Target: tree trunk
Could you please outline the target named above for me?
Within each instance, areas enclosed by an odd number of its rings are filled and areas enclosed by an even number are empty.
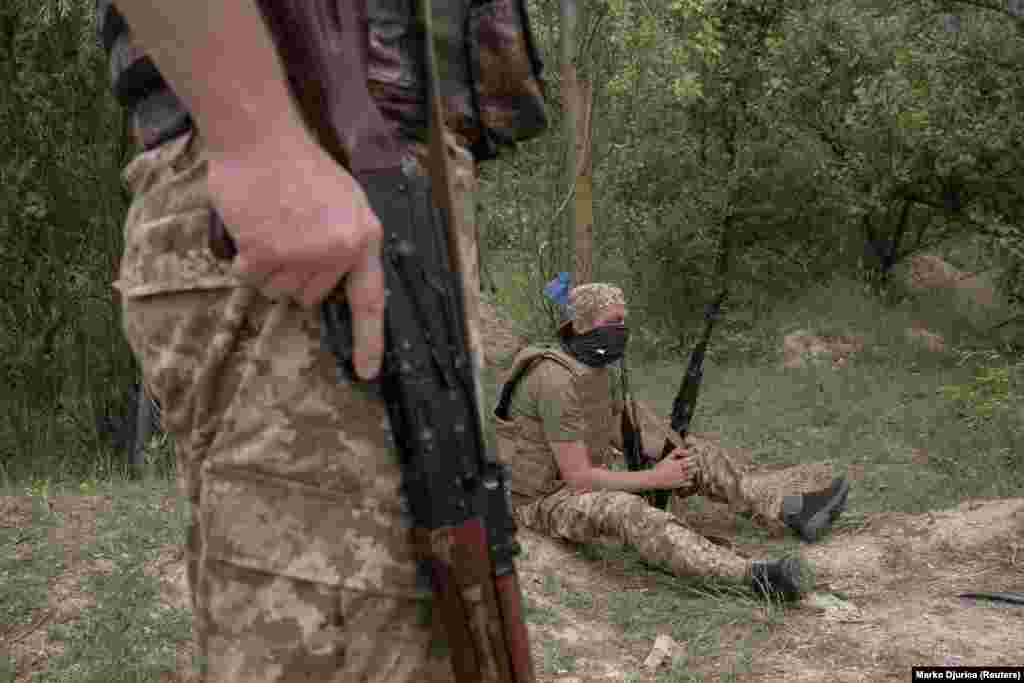
[[[576,110],[580,114],[576,140],[576,154],[578,162],[576,176],[574,250],[575,282],[581,284],[593,281],[593,188],[591,138],[591,124],[593,105],[593,87],[591,82],[580,79],[578,83],[578,106]]]
[[[567,196],[566,209],[566,230],[570,236],[574,257],[574,273],[573,282],[577,285],[589,282],[592,278],[592,232],[593,228],[592,183],[590,172],[589,129],[588,122],[592,89],[587,83],[581,84],[577,74],[577,30],[579,23],[579,14],[576,0],[560,0],[560,46],[565,155],[563,174]]]

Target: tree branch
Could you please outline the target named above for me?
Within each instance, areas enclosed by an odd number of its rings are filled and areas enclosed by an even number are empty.
[[[1003,2],[1002,6],[980,0],[948,0],[952,3],[966,5],[989,11],[994,12],[1008,16],[1017,21],[1020,26],[1024,26],[1024,17],[1017,14],[1011,10]]]

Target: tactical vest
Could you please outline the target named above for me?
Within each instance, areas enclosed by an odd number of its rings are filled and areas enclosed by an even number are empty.
[[[543,99],[542,64],[534,44],[524,0],[433,0],[434,20],[442,92],[448,116],[447,126],[463,144],[471,148],[478,161],[495,157],[499,145],[511,145],[539,134],[547,125]],[[367,24],[367,86],[381,113],[411,139],[425,139],[428,110],[424,77],[422,32],[414,13],[417,3],[406,0],[365,0]],[[137,139],[148,150],[188,130],[193,125],[187,111],[165,82],[148,56],[132,39],[130,30],[111,0],[96,0],[98,34],[110,57],[113,92],[130,113]],[[292,7],[326,22],[334,15],[331,4],[353,0],[306,0],[309,4]],[[279,34],[271,20],[270,28],[283,54],[292,43],[308,42],[308,36]],[[285,63],[293,87],[309,77],[302,65]]]
[[[541,420],[532,416],[511,416],[509,410],[512,396],[520,383],[541,362],[552,361],[569,371],[583,406],[586,429],[584,440],[594,466],[604,464],[609,454],[611,440],[617,425],[613,418],[608,371],[589,368],[561,350],[528,347],[518,354],[510,371],[508,380],[503,386],[495,414],[497,453],[499,460],[510,468],[514,503],[521,504],[554,492],[564,486],[551,448],[545,436]]]

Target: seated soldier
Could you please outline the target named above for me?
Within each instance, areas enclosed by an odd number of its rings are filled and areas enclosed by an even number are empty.
[[[757,593],[793,599],[799,595],[799,562],[794,559],[751,562],[695,533],[673,514],[649,505],[639,492],[663,489],[680,496],[702,495],[714,501],[728,503],[733,510],[787,526],[811,543],[843,510],[850,485],[840,477],[824,490],[800,493],[799,484],[807,481],[807,465],[769,473],[743,473],[721,448],[692,441],[676,449],[650,469],[641,471],[616,471],[603,467],[618,433],[608,366],[624,356],[628,336],[625,301],[620,288],[595,282],[573,288],[560,327],[561,349],[529,347],[518,353],[495,412],[499,458],[510,467],[513,503],[518,520],[526,527],[551,536],[582,543],[610,536],[632,546],[648,561],[659,564],[682,576],[713,576],[748,581]]]

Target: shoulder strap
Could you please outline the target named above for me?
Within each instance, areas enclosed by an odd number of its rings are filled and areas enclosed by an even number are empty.
[[[510,378],[503,384],[499,399],[493,414],[500,419],[507,420],[509,416],[509,411],[513,394],[520,380],[534,367],[544,359],[555,361],[575,376],[579,373],[571,365],[568,360],[552,349],[539,350],[534,354],[527,354],[525,358],[520,359]]]

